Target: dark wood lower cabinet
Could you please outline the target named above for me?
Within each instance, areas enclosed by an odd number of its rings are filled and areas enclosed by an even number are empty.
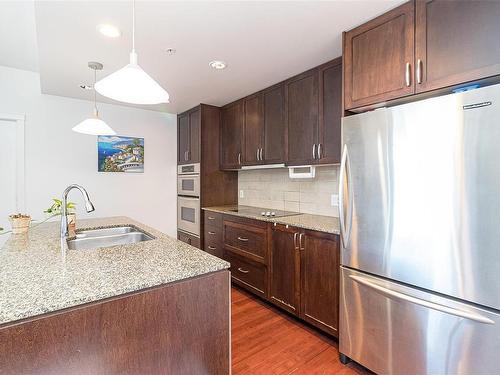
[[[211,235],[205,232],[204,250],[218,256],[210,246],[223,248],[222,257],[231,263],[231,275],[234,283],[267,300],[325,332],[334,336],[338,335],[340,255],[340,243],[338,235],[308,230],[280,224],[267,223],[263,221],[213,213],[206,210],[205,218],[212,217],[211,223],[208,230],[215,234]],[[222,244],[214,245],[209,238],[217,238],[222,232]]]
[[[297,228],[288,227],[281,225],[272,225],[270,266],[271,270],[270,293],[270,300],[281,307],[295,314],[298,314],[300,301],[300,251],[298,245],[298,240],[299,232]]]
[[[201,249],[200,238],[190,234],[181,231],[177,231],[177,239],[190,245]]]
[[[339,276],[340,258],[339,237],[335,235],[325,233],[310,231],[305,231],[302,236],[301,253],[301,317],[308,322],[317,327],[327,332],[336,336],[338,335],[339,289]]]
[[[230,374],[230,287],[228,271],[224,270],[206,275],[72,308],[22,321],[0,326],[0,374]]]

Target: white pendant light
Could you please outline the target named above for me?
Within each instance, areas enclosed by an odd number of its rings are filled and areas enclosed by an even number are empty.
[[[150,104],[169,103],[169,94],[137,64],[137,55],[135,51],[135,0],[133,0],[132,50],[130,54],[130,63],[121,69],[113,73],[96,83],[95,88],[101,95],[122,102],[136,104]]]
[[[103,65],[97,62],[89,62],[88,65],[89,68],[94,70],[94,116],[83,121],[71,129],[74,131],[80,133],[92,135],[116,135],[116,132],[108,125],[104,121],[100,119],[96,103],[96,93],[95,89],[96,77],[96,70],[102,70]]]

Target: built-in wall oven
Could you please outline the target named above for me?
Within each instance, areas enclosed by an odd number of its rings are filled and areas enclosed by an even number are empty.
[[[178,230],[199,237],[201,220],[200,215],[200,163],[184,165],[178,166]]]

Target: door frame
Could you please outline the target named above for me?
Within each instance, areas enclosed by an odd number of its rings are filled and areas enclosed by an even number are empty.
[[[25,213],[26,206],[25,195],[26,197],[25,182],[25,114],[18,114],[0,113],[0,121],[11,122],[16,128],[16,207],[19,212]]]

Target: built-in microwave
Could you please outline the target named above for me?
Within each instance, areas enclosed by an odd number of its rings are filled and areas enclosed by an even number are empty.
[[[178,195],[198,197],[200,196],[200,177],[199,172],[200,164],[182,165],[178,167],[177,187],[177,191]]]
[[[179,230],[192,234],[199,237],[200,235],[200,199],[193,197],[178,196],[178,217],[177,221]]]

